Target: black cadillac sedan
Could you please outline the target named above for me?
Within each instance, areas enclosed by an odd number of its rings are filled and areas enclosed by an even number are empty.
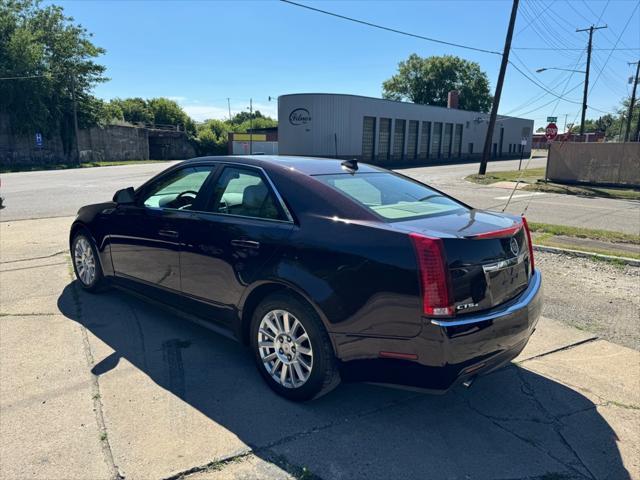
[[[108,284],[123,287],[164,303],[193,320],[250,345],[260,374],[275,392],[293,400],[309,400],[332,390],[341,379],[405,385],[441,392],[499,367],[513,359],[524,347],[535,328],[541,309],[541,275],[535,268],[527,221],[523,218],[474,209],[426,185],[382,168],[351,161],[278,156],[200,157],[173,166],[137,188],[120,189],[111,202],[82,207],[70,230],[70,248],[76,275],[83,288],[93,292]]]

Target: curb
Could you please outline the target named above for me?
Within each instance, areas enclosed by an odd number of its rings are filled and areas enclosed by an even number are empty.
[[[534,244],[532,248],[536,251],[561,254],[565,254],[577,257],[588,258],[592,258],[594,257],[599,259],[618,262],[637,267],[640,267],[640,260],[625,257],[621,257],[589,252],[580,251],[571,249],[538,245]]]

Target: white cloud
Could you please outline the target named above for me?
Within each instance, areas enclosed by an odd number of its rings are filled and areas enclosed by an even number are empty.
[[[214,104],[216,105],[202,103],[192,100],[188,102],[176,100],[189,116],[196,121],[203,121],[209,119],[217,119],[226,120],[229,116],[229,110],[226,103]],[[259,110],[262,114],[273,118],[277,118],[277,102],[271,103],[254,103],[253,106],[254,111]],[[232,115],[244,110],[248,110],[248,102],[231,102],[231,111]]]
[[[203,121],[209,119],[224,119],[228,118],[228,109],[217,106],[211,105],[181,105],[187,114],[196,121]]]

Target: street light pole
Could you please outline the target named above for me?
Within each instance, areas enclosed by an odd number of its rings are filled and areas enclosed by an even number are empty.
[[[502,59],[490,116],[489,124],[487,130],[482,158],[479,168],[479,175],[483,175],[486,173],[487,165],[490,156],[494,129],[502,90],[507,66],[509,59],[509,55],[515,22],[516,20],[519,0],[513,0],[512,9],[502,57]]]
[[[589,31],[589,37],[587,49],[587,60],[585,76],[583,99],[580,132],[581,137],[584,135],[585,121],[587,105],[588,90],[590,67],[592,48],[592,38],[594,30],[600,29],[607,28],[607,25],[597,27],[592,25],[587,29],[576,29],[576,32],[580,32]]]

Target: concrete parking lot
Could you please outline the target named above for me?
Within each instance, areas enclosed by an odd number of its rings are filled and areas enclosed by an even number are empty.
[[[441,397],[365,384],[345,384],[326,397],[307,404],[293,404],[274,395],[262,381],[246,348],[190,323],[161,308],[114,289],[94,296],[83,292],[72,279],[67,249],[67,233],[72,217],[1,222],[0,226],[0,478],[80,479],[349,478],[555,479],[564,478],[613,479],[640,478],[640,353],[566,325],[557,319],[543,318],[527,349],[514,364],[479,380],[469,390],[459,388]]]

